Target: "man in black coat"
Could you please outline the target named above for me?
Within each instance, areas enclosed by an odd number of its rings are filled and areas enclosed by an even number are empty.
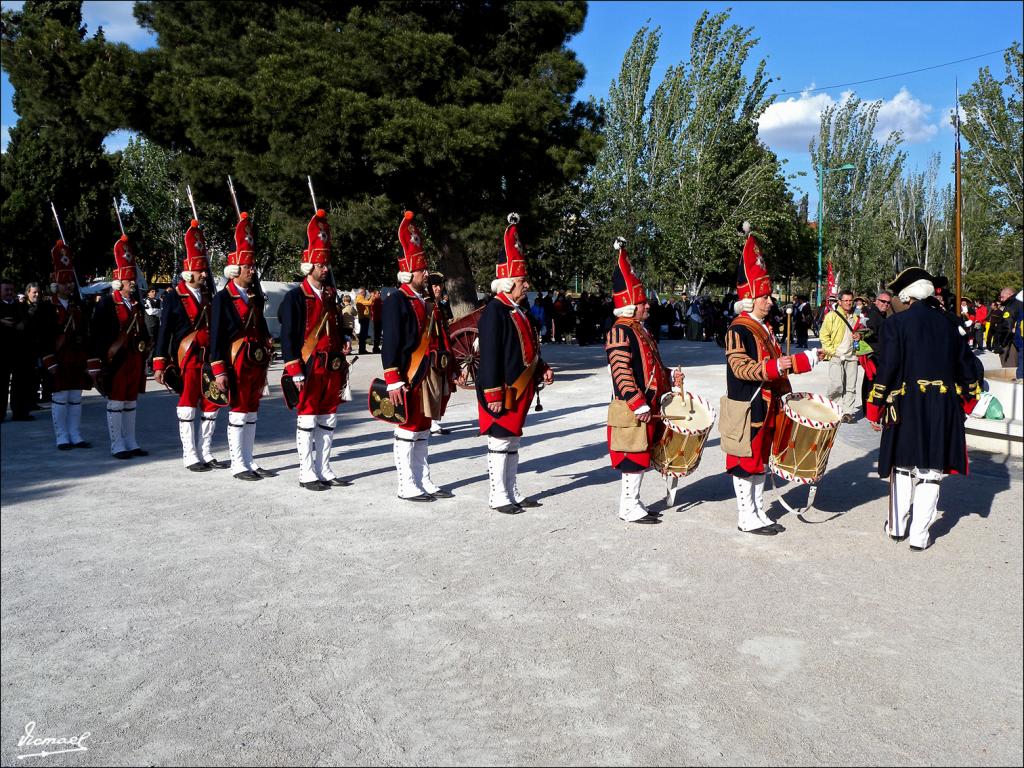
[[[910,549],[921,552],[931,544],[928,530],[936,519],[940,480],[948,474],[968,474],[964,420],[981,391],[972,356],[952,323],[926,301],[935,293],[932,275],[914,266],[902,272],[889,287],[908,308],[886,320],[881,327],[877,371],[865,412],[874,429],[882,432],[878,464],[879,475],[890,479],[889,513],[884,532],[897,542],[909,538]]]

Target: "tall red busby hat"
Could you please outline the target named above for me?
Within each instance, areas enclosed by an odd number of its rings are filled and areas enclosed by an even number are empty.
[[[113,279],[123,281],[136,279],[136,261],[133,248],[126,234],[122,234],[114,246],[115,268],[113,272]]]
[[[236,226],[234,237],[236,249],[227,255],[227,266],[254,265],[254,256],[252,231],[248,213],[241,212],[239,221]]]
[[[614,308],[618,309],[632,305],[639,305],[647,302],[647,297],[642,283],[636,276],[629,261],[624,238],[615,239],[613,246],[617,251],[617,258],[612,277]]]
[[[72,253],[63,240],[58,239],[55,244],[51,252],[53,268],[53,282],[61,284],[75,281],[75,276]]]
[[[318,209],[307,225],[307,249],[303,251],[303,263],[314,264],[330,264],[331,258],[331,235],[326,213],[324,209]]]
[[[507,218],[509,224],[504,233],[504,253],[499,256],[496,263],[496,277],[500,279],[507,278],[526,277],[527,273],[525,257],[518,234],[517,228],[520,218],[517,213],[510,213]]]
[[[749,222],[744,222],[742,229],[747,235],[742,256],[737,269],[737,287],[739,299],[752,299],[771,294],[772,286],[760,249],[754,236],[751,231],[751,226]]]
[[[404,254],[398,259],[398,268],[400,272],[410,272],[427,269],[427,263],[422,243],[422,237],[420,231],[413,222],[414,215],[412,211],[405,211],[399,227],[398,235]]]
[[[198,220],[192,218],[189,228],[185,234],[186,255],[183,262],[183,271],[204,272],[209,268],[207,257],[207,248],[204,235],[200,229]]]

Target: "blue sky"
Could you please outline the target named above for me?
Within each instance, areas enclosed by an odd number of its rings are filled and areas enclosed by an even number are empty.
[[[793,93],[780,95],[761,123],[761,138],[787,162],[787,171],[809,174],[792,182],[794,188],[810,193],[812,213],[817,200],[816,186],[806,146],[816,132],[821,109],[851,91],[866,99],[882,99],[879,130],[903,129],[909,165],[923,170],[931,153],[941,153],[941,182],[951,178],[953,135],[946,118],[954,103],[954,78],[964,91],[976,78],[980,67],[988,64],[996,78],[1005,75],[1001,53],[920,73],[812,93],[803,91],[910,71],[1006,48],[1022,36],[1024,4],[1017,2],[754,2],[717,3],[667,2],[591,2],[584,30],[569,43],[588,70],[579,98],[604,98],[634,34],[645,22],[662,28],[661,48],[654,75],[656,83],[668,66],[687,59],[693,25],[705,8],[713,13],[732,8],[732,22],[752,29],[760,41],[751,54],[753,59],[767,58],[769,74],[778,80],[772,87]],[[135,24],[130,1],[86,0],[82,9],[90,32],[102,25],[108,38],[143,49],[155,41]],[[11,88],[5,73],[2,78],[2,143],[7,146],[7,130],[17,119],[11,107]],[[113,150],[125,145],[125,134],[109,136],[107,146]],[[17,8],[21,3],[5,2],[3,8]]]

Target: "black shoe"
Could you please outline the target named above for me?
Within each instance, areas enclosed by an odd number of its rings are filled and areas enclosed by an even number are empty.
[[[92,444],[87,441],[81,441],[76,443],[72,443],[74,448],[91,448]]]
[[[756,535],[769,536],[774,536],[778,534],[778,531],[772,526],[763,526],[763,527],[746,531],[738,527],[739,531]]]
[[[276,477],[277,473],[273,471],[264,469],[258,466],[254,471],[254,472],[262,478],[269,478]]]
[[[133,458],[134,454],[130,451],[126,450],[113,454],[114,458],[125,460]]]
[[[779,523],[775,522],[768,526],[775,529],[777,533],[782,533],[787,529]]]
[[[263,479],[260,475],[253,471],[244,471],[233,475],[234,478],[245,481],[258,481]]]
[[[454,498],[454,494],[447,490],[443,489],[439,489],[429,494],[436,498],[447,499]]]
[[[639,524],[651,524],[660,523],[659,517],[649,514],[644,517],[637,519],[639,520],[630,521],[628,522]]]
[[[211,467],[207,464],[200,461],[187,466],[186,468],[190,471],[195,472],[206,472],[211,470]]]
[[[929,548],[930,545],[923,547],[919,547],[914,545],[910,545],[909,548],[912,552],[922,552],[926,549]]]
[[[329,489],[329,486],[318,480],[299,483],[300,487],[312,491],[325,491]]]
[[[336,477],[329,481],[320,481],[325,483],[328,485],[338,486],[343,487],[347,487],[353,484],[351,480],[344,479]]]
[[[71,443],[62,443],[57,445],[57,449],[63,451],[70,451],[73,447]]]
[[[130,453],[134,456],[140,457],[149,455],[149,451],[139,448],[134,448],[136,449],[131,449]]]
[[[225,469],[230,467],[230,462],[220,460],[214,459],[205,463],[212,469]]]
[[[883,531],[887,537],[889,539],[894,542],[901,542],[907,539],[910,533],[905,534],[901,536],[896,536],[889,534],[888,530],[887,521],[883,523]]]
[[[542,503],[531,498],[526,498],[516,503],[521,507],[526,508],[537,508],[542,506]]]
[[[515,504],[507,504],[494,509],[494,511],[504,514],[510,515],[523,513],[524,509],[522,507]]]
[[[416,502],[431,502],[435,501],[435,497],[427,493],[423,493],[413,497],[398,497],[400,500]]]
[[[431,435],[447,435],[451,433],[451,430],[447,428],[442,428],[436,431],[431,431]]]

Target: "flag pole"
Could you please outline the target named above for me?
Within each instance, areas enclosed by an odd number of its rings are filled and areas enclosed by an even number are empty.
[[[959,106],[959,99],[958,86],[955,79],[955,87],[954,120],[956,140],[955,151],[955,258],[956,262],[955,271],[955,310],[959,315],[962,292],[962,181],[960,135]]]

